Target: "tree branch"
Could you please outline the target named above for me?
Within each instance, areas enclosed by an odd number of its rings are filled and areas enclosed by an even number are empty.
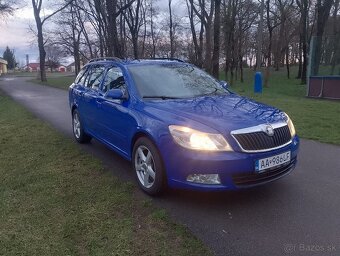
[[[42,19],[42,24],[44,24],[44,22],[59,12],[63,10],[71,4],[74,0],[71,0],[68,2],[63,6],[55,11],[51,14],[47,16]],[[42,0],[41,0],[40,5],[41,5]]]

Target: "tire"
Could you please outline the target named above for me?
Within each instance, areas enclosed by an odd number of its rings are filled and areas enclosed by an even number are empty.
[[[142,190],[148,194],[153,196],[161,194],[166,188],[166,175],[161,156],[156,146],[152,142],[152,141],[145,137],[140,137],[136,142],[133,148],[132,161],[133,168],[136,174],[136,178],[139,185]]]
[[[88,143],[92,140],[91,136],[90,136],[84,132],[83,127],[81,122],[79,113],[77,109],[74,109],[72,113],[72,126],[73,134],[77,142],[82,143]]]

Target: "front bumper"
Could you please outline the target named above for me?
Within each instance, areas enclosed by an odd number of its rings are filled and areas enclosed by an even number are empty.
[[[258,153],[230,152],[206,152],[187,150],[170,141],[160,149],[163,157],[164,163],[167,173],[168,181],[168,185],[173,188],[205,190],[233,190],[261,185],[278,179],[286,175],[292,171],[296,165],[299,145],[299,139],[296,135],[290,144],[282,148],[266,152]],[[287,151],[291,151],[291,161],[284,166],[280,166],[271,170],[260,173],[255,173],[255,160],[265,158],[282,153]],[[189,174],[219,174],[221,184],[217,184],[211,185],[188,182],[186,179]]]

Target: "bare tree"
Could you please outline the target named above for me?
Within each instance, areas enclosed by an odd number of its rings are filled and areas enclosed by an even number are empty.
[[[240,75],[240,80],[243,84],[244,80],[243,75],[244,56],[246,53],[250,44],[249,42],[252,35],[249,32],[250,28],[252,27],[257,16],[258,15],[255,4],[250,0],[241,0],[239,6],[237,13],[237,21],[238,19],[237,26],[236,34],[237,42],[237,57],[238,65],[237,65]]]
[[[199,19],[202,24],[204,25],[205,31],[205,58],[204,56],[205,61],[204,61],[203,65],[206,70],[211,73],[212,67],[211,63],[212,57],[211,59],[212,53],[212,32],[213,32],[212,28],[214,9],[215,1],[213,0],[209,1],[203,0],[198,0],[197,4],[194,0],[189,0],[191,7]]]
[[[189,20],[190,22],[190,26],[194,48],[193,51],[193,58],[191,58],[191,61],[197,65],[198,67],[202,67],[203,65],[203,42],[204,30],[204,26],[202,22],[200,24],[200,28],[199,32],[197,32],[196,32],[195,21],[195,16],[193,8],[189,3],[188,0],[186,0],[187,7]],[[198,36],[197,37],[197,33],[198,33]]]
[[[69,0],[56,10],[54,11],[50,14],[46,16],[42,17],[41,16],[40,17],[42,8],[43,0],[32,0],[32,5],[33,7],[37,30],[37,36],[39,52],[40,66],[40,80],[43,81],[47,81],[45,66],[46,51],[45,50],[44,46],[46,42],[44,41],[43,30],[43,26],[45,22],[58,13],[67,7],[74,0]]]
[[[107,55],[110,56],[124,57],[124,54],[121,48],[121,45],[118,36],[117,23],[117,19],[126,9],[130,7],[135,0],[131,0],[125,3],[121,6],[118,6],[117,0],[106,0],[107,22],[107,31],[108,38],[106,48],[107,46]]]
[[[132,5],[131,5],[127,8],[126,12],[123,12],[123,14],[131,35],[131,42],[132,40],[134,58],[138,59],[139,57],[138,46],[138,42],[139,32],[142,25],[143,20],[142,11],[142,1],[140,0],[136,0],[136,2]]]
[[[150,12],[150,31],[152,43],[152,52],[151,57],[155,58],[156,52],[156,42],[155,38],[154,23],[155,10],[153,6],[153,0],[150,0],[150,8],[149,6]]]
[[[60,59],[65,56],[65,54],[63,50],[57,45],[53,44],[47,44],[46,46],[45,44],[46,56],[46,63],[49,68],[52,73],[54,71],[52,70],[58,67],[60,63]]]
[[[293,4],[293,0],[277,0],[277,7],[279,15],[280,20],[279,25],[279,33],[276,41],[276,45],[274,53],[274,62],[275,70],[278,71],[280,66],[281,61],[284,57],[285,53],[285,48],[286,48],[288,44],[287,40],[285,43],[284,39],[286,39],[289,32],[286,30],[287,22],[289,18],[290,13],[290,9]]]
[[[266,3],[266,20],[268,32],[269,40],[268,38],[267,58],[267,65],[265,73],[264,82],[264,86],[267,87],[268,87],[268,83],[270,74],[270,69],[272,65],[272,44],[273,30],[280,24],[277,17],[277,14],[271,15],[271,9],[270,0],[267,0]]]
[[[73,55],[74,59],[75,71],[76,75],[80,71],[81,65],[81,55],[86,58],[93,58],[92,48],[92,44],[89,40],[88,36],[86,32],[84,23],[86,21],[84,12],[82,14],[82,8],[80,8],[81,4],[82,4],[80,0],[74,0],[68,7],[62,11],[58,19],[56,20],[60,26],[57,27],[52,33],[56,36],[52,39],[55,45],[62,46],[68,53]],[[86,45],[90,50],[90,56],[88,57],[81,50],[81,39],[83,35],[86,41]]]
[[[4,17],[8,15],[12,15],[15,9],[14,5],[16,4],[16,0],[0,0],[0,16]]]

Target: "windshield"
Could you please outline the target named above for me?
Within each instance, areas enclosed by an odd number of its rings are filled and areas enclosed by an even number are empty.
[[[209,95],[220,95],[229,93],[224,89],[223,89],[219,82],[205,72],[193,66],[187,64],[169,63],[164,64],[156,64],[129,66],[129,70],[140,93],[143,98],[160,98],[164,99],[171,98],[188,98]]]

